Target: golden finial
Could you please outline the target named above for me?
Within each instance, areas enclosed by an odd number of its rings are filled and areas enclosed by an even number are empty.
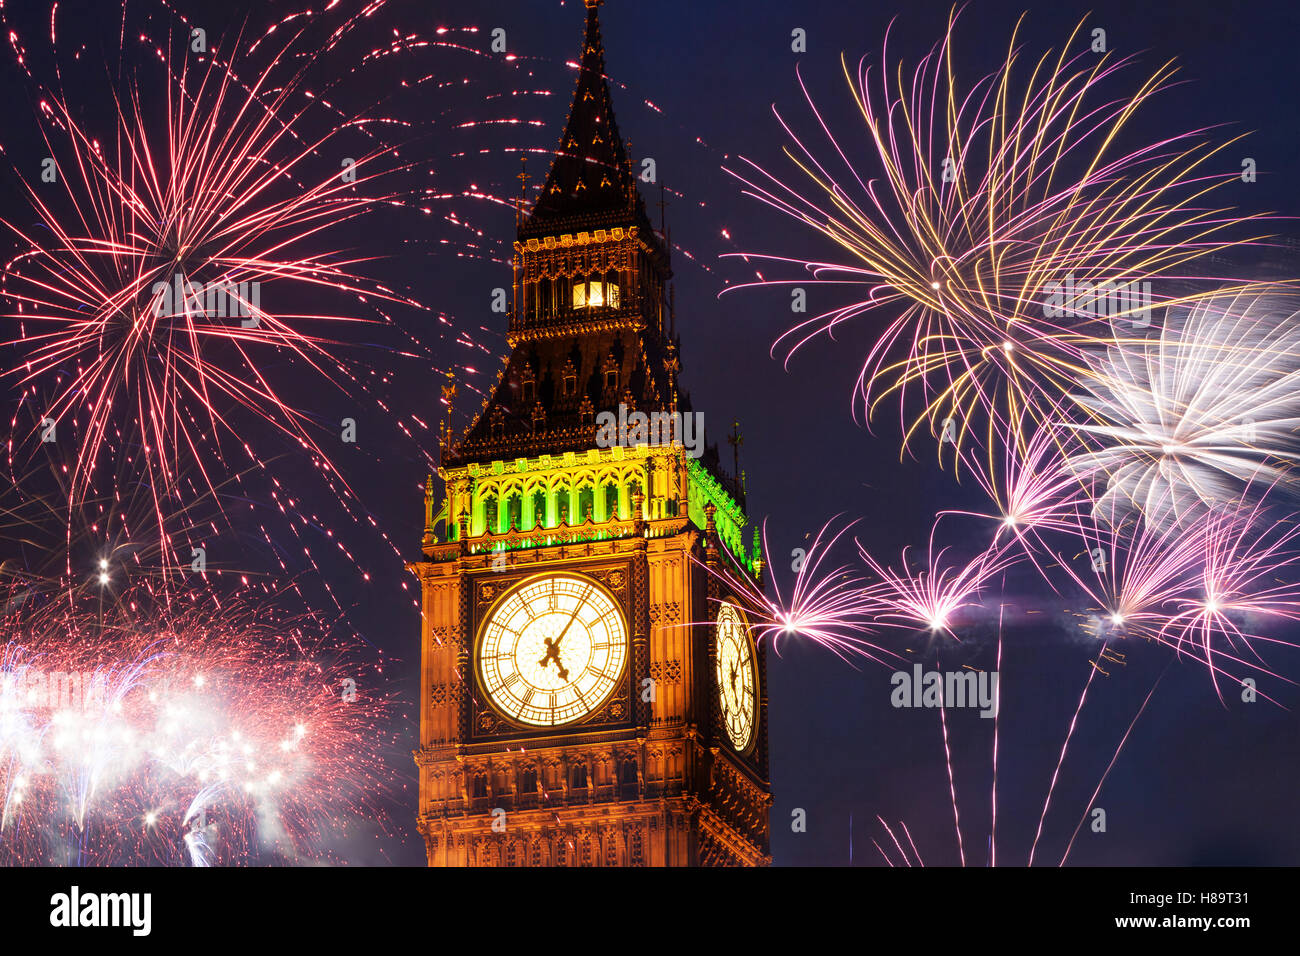
[[[435,500],[433,478],[430,474],[426,479],[425,492],[425,526],[423,540],[423,545],[425,549],[431,548],[436,542],[436,536],[434,532],[434,506]]]
[[[440,425],[441,435],[441,444],[444,455],[447,451],[450,436],[453,405],[453,400],[457,392],[454,370],[450,369],[445,373],[446,381],[441,390],[442,401],[445,406],[445,417]]]
[[[736,419],[733,423],[733,432],[727,438],[728,443],[733,446],[733,476],[739,484],[741,480],[741,473],[739,463],[739,458],[740,448],[744,445],[744,440],[740,430],[739,421]]]
[[[529,179],[527,168],[527,153],[521,155],[521,172],[516,177],[521,181],[521,188],[520,199],[517,211],[517,223],[521,222],[526,212],[527,204],[527,186]]]

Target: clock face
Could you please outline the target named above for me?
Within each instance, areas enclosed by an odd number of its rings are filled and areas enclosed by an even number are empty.
[[[717,673],[723,722],[732,745],[737,751],[745,751],[752,741],[756,714],[756,677],[752,649],[746,626],[738,611],[732,605],[723,605],[717,620]]]
[[[505,594],[495,605],[484,627],[478,651],[477,667],[482,685],[494,706],[509,719],[525,725],[556,726],[572,723],[592,713],[609,698],[623,672],[627,655],[627,629],[622,612],[612,597],[594,581],[574,575],[545,575],[526,580]]]

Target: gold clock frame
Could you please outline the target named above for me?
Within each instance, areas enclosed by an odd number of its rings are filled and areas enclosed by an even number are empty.
[[[719,729],[731,752],[743,757],[751,756],[758,742],[761,702],[760,672],[757,646],[751,635],[751,623],[743,605],[733,596],[721,602],[713,623],[713,644],[715,660],[720,661],[720,649],[719,632],[721,619],[725,609],[730,607],[735,614],[749,652],[748,667],[753,685],[753,689],[749,702],[750,716],[748,738],[743,748],[738,748],[725,724],[720,704],[722,691],[721,683],[717,679],[716,666],[714,676],[719,703]]]
[[[607,585],[588,574],[576,569],[559,568],[536,573],[515,579],[497,595],[483,612],[478,623],[469,661],[476,689],[481,693],[483,700],[495,715],[508,726],[530,734],[554,732],[580,726],[598,716],[615,696],[626,679],[633,662],[632,629],[628,610],[617,596]],[[569,721],[552,724],[528,723],[502,709],[484,684],[480,667],[482,645],[488,628],[498,610],[506,600],[539,580],[565,577],[578,579],[602,593],[619,614],[623,628],[624,652],[622,664],[607,693],[585,713]]]

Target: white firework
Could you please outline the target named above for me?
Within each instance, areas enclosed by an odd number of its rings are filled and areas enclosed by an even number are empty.
[[[1290,468],[1300,457],[1296,437],[1300,422],[1300,310],[1293,290],[1261,292],[1258,286],[1200,300],[1190,311],[1171,315],[1159,333],[1148,338],[1118,338],[1103,352],[1090,355],[1082,393],[1072,396],[1084,413],[1073,425],[1089,447],[1069,461],[1074,473],[1105,478],[1105,490],[1096,498],[1095,515],[1140,511],[1147,521],[1162,526],[1182,525],[1250,490],[1291,484]]]

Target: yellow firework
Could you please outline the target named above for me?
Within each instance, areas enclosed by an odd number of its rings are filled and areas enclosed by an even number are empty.
[[[852,318],[884,316],[863,364],[856,393],[869,420],[889,397],[897,398],[905,448],[920,435],[930,435],[956,461],[970,443],[987,456],[1008,441],[1024,443],[1024,425],[1051,420],[1062,397],[1086,370],[1085,352],[1149,325],[1153,311],[1200,297],[1183,282],[1193,262],[1232,245],[1256,242],[1250,220],[1215,202],[1218,190],[1241,174],[1223,154],[1235,139],[1217,142],[1208,128],[1167,135],[1150,133],[1148,102],[1170,86],[1178,69],[1169,61],[1133,84],[1133,59],[1105,52],[1103,39],[1076,27],[1060,50],[1029,57],[1020,43],[1018,23],[1000,64],[968,87],[962,84],[954,48],[955,12],[941,41],[912,69],[890,65],[887,37],[879,68],[840,60],[869,143],[837,134],[799,76],[816,133],[807,137],[776,113],[789,140],[784,151],[800,173],[792,185],[753,161],[734,174],[750,194],[830,239],[847,256],[832,261],[745,252],[746,260],[774,261],[809,273],[801,281],[764,278],[737,286],[813,284],[853,299],[796,324],[777,339],[788,355]]]

